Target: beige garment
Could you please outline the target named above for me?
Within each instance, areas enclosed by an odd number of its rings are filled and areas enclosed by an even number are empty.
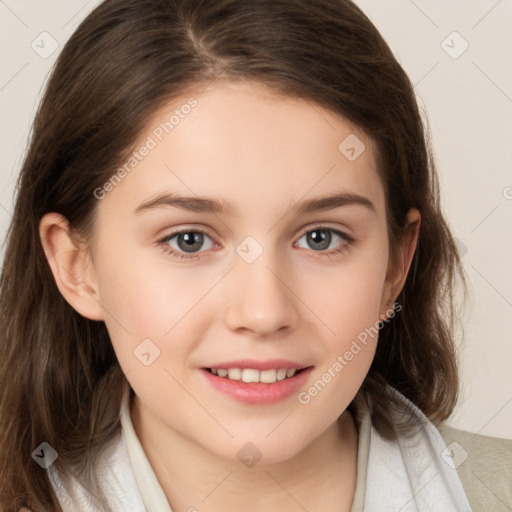
[[[466,493],[469,502],[474,512],[512,512],[512,440],[479,435],[450,427],[442,424],[438,429],[452,454],[455,466]]]

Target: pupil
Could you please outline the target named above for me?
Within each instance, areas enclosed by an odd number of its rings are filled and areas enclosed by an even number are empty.
[[[195,233],[183,233],[178,237],[178,241],[184,241],[185,243],[183,246],[179,244],[182,249],[186,252],[194,252],[195,249],[199,249],[201,247],[203,240],[203,235],[200,233]]]
[[[314,244],[318,243],[322,245],[316,248],[321,250],[329,247],[331,239],[331,233],[326,230],[316,230],[311,232],[308,236],[310,240],[312,240]]]

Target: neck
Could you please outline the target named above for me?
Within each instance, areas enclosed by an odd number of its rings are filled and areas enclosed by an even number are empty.
[[[215,455],[171,429],[149,413],[135,395],[131,410],[131,418],[138,437],[173,512],[215,512],[229,510],[263,511],[269,510],[285,510],[289,511],[320,510],[327,512],[349,511],[354,494],[356,479],[358,433],[352,416],[348,409],[339,420],[329,427],[299,453],[287,460],[269,464],[257,464],[251,467],[246,467],[238,461],[224,459]]]

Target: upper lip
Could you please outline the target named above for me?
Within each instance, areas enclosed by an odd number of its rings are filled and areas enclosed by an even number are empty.
[[[251,369],[255,369],[260,371],[272,369],[303,369],[312,365],[306,365],[293,361],[282,359],[273,359],[262,361],[251,359],[243,359],[239,360],[235,360],[213,364],[204,368],[227,369],[232,368]]]

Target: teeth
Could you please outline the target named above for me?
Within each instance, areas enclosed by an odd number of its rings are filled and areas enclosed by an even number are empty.
[[[242,381],[249,383],[250,382],[259,382],[260,378],[260,373],[258,370],[254,369],[244,369],[241,373],[241,377]],[[231,377],[228,371],[228,375]]]
[[[277,380],[282,380],[286,378],[287,374],[287,370],[285,369],[281,369],[277,370]]]
[[[215,375],[233,380],[241,380],[247,383],[255,382],[268,383],[274,383],[294,376],[298,370],[296,369],[272,369],[260,371],[256,369],[244,368],[246,369],[234,368],[225,369],[219,368],[212,368],[211,372]]]
[[[276,382],[277,378],[277,370],[272,369],[270,370],[266,370],[259,372],[259,381],[265,383],[272,383]]]
[[[241,380],[242,374],[242,373],[241,369],[237,368],[231,368],[229,369],[228,370],[228,378],[232,380]]]

